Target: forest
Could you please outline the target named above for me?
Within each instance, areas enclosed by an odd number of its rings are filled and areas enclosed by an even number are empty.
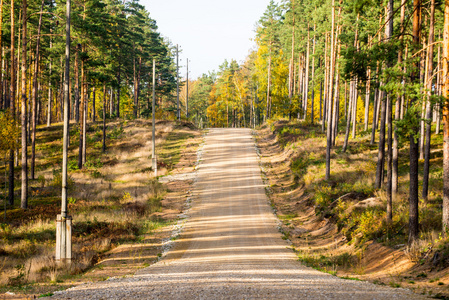
[[[73,2],[71,15],[70,98],[69,117],[77,129],[80,142],[78,167],[82,168],[86,161],[86,132],[87,120],[120,118],[127,119],[150,116],[150,106],[152,59],[157,60],[157,70],[158,82],[156,89],[161,109],[159,115],[168,117],[175,109],[176,97],[172,94],[176,87],[176,68],[174,64],[175,47],[158,33],[156,23],[145,8],[136,1],[125,2],[95,1]],[[1,142],[2,150],[8,152],[9,170],[9,181],[8,204],[14,205],[14,167],[19,165],[19,148],[26,149],[30,146],[30,155],[25,151],[21,151],[22,178],[21,207],[27,209],[27,178],[35,180],[36,127],[43,124],[47,126],[63,121],[64,79],[65,61],[66,3],[54,1],[20,1],[11,1],[11,3],[0,2],[1,63],[0,82],[0,101],[2,136]],[[19,146],[19,135],[22,141]]]
[[[146,213],[157,216],[163,212],[162,197],[171,191],[156,181],[144,182],[152,197],[140,207],[138,186],[127,187],[129,178],[112,178],[111,165],[120,164],[137,169],[128,174],[148,173],[151,168],[136,164],[121,153],[146,147],[149,137],[139,132],[152,126],[149,120],[154,116],[164,129],[157,130],[158,151],[163,151],[157,165],[165,176],[182,160],[181,149],[195,137],[195,147],[199,145],[199,128],[253,128],[267,166],[271,166],[271,137],[288,156],[288,180],[284,182],[274,168],[266,171],[267,180],[280,179],[266,188],[272,199],[284,197],[287,189],[295,193],[294,200],[307,193],[307,204],[319,218],[332,220],[347,242],[373,240],[392,246],[407,245],[407,251],[419,244],[414,260],[423,262],[433,248],[439,247],[442,268],[448,266],[449,249],[447,235],[449,223],[449,62],[449,2],[440,0],[339,0],[311,1],[293,0],[271,1],[257,23],[254,35],[255,46],[244,61],[224,61],[219,68],[196,79],[182,79],[179,70],[178,47],[158,32],[157,23],[138,1],[94,0],[72,0],[70,58],[66,70],[66,2],[58,0],[0,0],[0,157],[3,187],[0,196],[4,212],[0,233],[5,245],[0,245],[0,258],[11,256],[21,248],[14,243],[22,237],[26,248],[17,257],[17,267],[8,264],[9,271],[17,269],[17,276],[9,275],[8,284],[24,275],[24,258],[38,252],[34,243],[42,243],[50,250],[48,242],[54,235],[29,238],[26,225],[36,221],[33,210],[43,203],[59,208],[60,194],[54,189],[61,184],[62,123],[64,119],[64,100],[68,94],[69,140],[69,187],[92,185],[90,194],[84,191],[68,200],[78,219],[74,226],[75,237],[85,249],[92,246],[84,235],[91,232],[98,239],[105,229],[111,237],[96,255],[114,247],[114,232],[119,231],[124,240],[139,241],[141,233],[166,224],[159,219],[143,220]],[[353,210],[345,199],[348,195],[356,200],[375,197],[382,200],[381,206],[364,210]],[[278,207],[279,215],[285,226],[285,238],[290,238],[287,231],[299,224],[297,212]],[[80,221],[86,210],[93,211],[120,210],[125,217],[111,220],[105,215]],[[105,189],[114,194],[109,204],[99,197]],[[156,114],[151,112],[153,88],[156,101]],[[40,216],[48,222],[55,217],[43,212]],[[89,261],[89,268],[97,259],[92,256]],[[95,199],[88,203],[86,194]],[[43,227],[55,229],[46,222]],[[114,153],[105,151],[110,145]]]
[[[254,38],[257,46],[243,63],[225,61],[216,72],[209,73],[191,83],[190,101],[192,118],[204,118],[209,126],[223,127],[258,126],[263,123],[281,119],[300,120],[310,125],[319,124],[326,137],[326,180],[332,180],[331,151],[348,151],[348,141],[363,136],[370,136],[369,145],[377,145],[377,157],[374,187],[387,193],[386,222],[392,222],[392,206],[398,195],[398,171],[401,149],[409,148],[409,192],[409,243],[419,237],[419,202],[428,200],[429,193],[436,192],[441,196],[439,205],[443,205],[442,225],[445,231],[449,223],[448,206],[448,168],[443,171],[438,180],[444,182],[446,192],[429,190],[429,171],[432,157],[431,136],[442,136],[445,117],[447,81],[447,65],[445,61],[447,46],[447,4],[443,1],[337,1],[298,1],[292,0],[279,3],[272,1],[259,21]],[[444,165],[448,166],[449,153],[444,149]],[[335,145],[340,135],[342,139],[342,145]]]

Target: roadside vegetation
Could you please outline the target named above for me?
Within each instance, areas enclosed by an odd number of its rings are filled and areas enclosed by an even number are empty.
[[[111,123],[108,135],[109,144],[106,153],[102,153],[101,137],[101,126],[95,123],[89,125],[87,137],[87,159],[83,169],[77,169],[78,141],[74,136],[71,140],[69,158],[69,213],[73,218],[73,248],[74,258],[70,268],[57,264],[54,259],[56,232],[55,219],[60,210],[61,194],[61,178],[62,124],[38,128],[37,169],[37,179],[30,181],[29,209],[25,210],[20,209],[20,197],[16,197],[16,204],[1,212],[0,241],[0,293],[10,291],[17,293],[40,294],[70,285],[70,282],[88,280],[104,280],[114,273],[86,276],[88,270],[105,268],[102,259],[114,260],[117,268],[128,274],[157,260],[160,250],[157,241],[163,238],[155,235],[174,222],[177,214],[165,214],[173,209],[173,204],[164,202],[176,188],[158,182],[151,169],[151,122],[144,120],[116,121]],[[196,151],[199,134],[191,123],[162,121],[156,123],[156,133],[159,176],[170,174],[182,159],[183,152]],[[184,198],[177,197],[177,207],[182,207]],[[0,183],[3,188],[6,180],[2,175]],[[4,166],[0,166],[0,174],[4,174]],[[16,184],[16,192],[20,193],[20,185]],[[126,250],[117,251],[127,245]],[[77,128],[73,126],[71,130],[75,132]]]
[[[345,278],[367,279],[382,284],[405,286],[415,289],[419,292],[442,296],[449,296],[446,286],[449,282],[449,274],[447,270],[449,259],[449,238],[442,235],[442,135],[432,135],[432,150],[429,188],[431,192],[425,202],[422,198],[419,203],[420,225],[420,235],[416,243],[408,246],[408,199],[409,181],[407,144],[403,144],[400,151],[399,178],[399,191],[397,199],[393,204],[393,222],[386,223],[386,203],[387,199],[384,189],[374,189],[377,154],[377,147],[370,144],[370,136],[363,132],[350,142],[346,152],[342,152],[343,137],[337,139],[331,158],[331,166],[333,173],[331,180],[325,180],[325,157],[326,137],[321,131],[321,126],[299,121],[278,120],[269,122],[258,130],[258,145],[261,151],[262,166],[266,174],[268,188],[267,192],[282,224],[282,231],[285,239],[290,239],[299,259],[312,267]]]

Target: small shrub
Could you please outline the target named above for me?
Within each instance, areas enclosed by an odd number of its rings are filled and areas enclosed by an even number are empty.
[[[314,196],[315,202],[315,209],[318,213],[319,212],[323,211],[331,202],[332,189],[333,188],[328,185],[321,185],[316,188],[315,197]]]
[[[84,166],[88,169],[93,169],[102,168],[103,166],[103,162],[102,164],[101,158],[98,158],[88,157]]]
[[[68,161],[67,167],[69,171],[74,171],[79,169],[78,166],[78,161],[75,159],[73,159]]]
[[[120,200],[120,203],[125,204],[133,201],[133,199],[130,193],[127,192],[126,191]]]
[[[113,127],[108,133],[108,138],[113,139],[118,139],[124,132],[124,130],[122,126],[118,126],[120,127]]]
[[[55,170],[54,168],[53,173],[52,187],[61,187],[62,185],[62,171],[60,170]],[[67,187],[70,191],[74,187],[75,183],[72,177],[68,175],[67,176]]]
[[[43,175],[39,175],[37,179],[38,182],[40,187],[43,188],[45,187],[45,181],[46,181],[44,176]]]

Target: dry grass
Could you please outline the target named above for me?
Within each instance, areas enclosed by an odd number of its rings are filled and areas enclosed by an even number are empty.
[[[432,135],[432,149],[430,175],[429,200],[419,202],[420,228],[420,238],[412,246],[407,247],[408,229],[408,208],[409,178],[407,144],[401,146],[399,157],[399,196],[393,204],[393,221],[390,225],[385,222],[386,195],[384,189],[378,190],[373,189],[377,157],[377,144],[370,145],[368,135],[351,139],[346,154],[341,151],[343,140],[342,134],[337,138],[336,145],[331,152],[331,180],[325,181],[325,160],[326,138],[321,132],[320,126],[314,126],[296,121],[290,123],[284,119],[272,123],[259,130],[258,142],[269,188],[267,192],[274,207],[283,224],[281,229],[285,237],[290,239],[299,256],[303,261],[316,268],[345,277],[358,277],[384,283],[404,284],[404,278],[414,278],[407,281],[418,281],[416,275],[424,272],[431,277],[437,277],[445,283],[449,281],[449,240],[441,235],[442,174],[441,135]],[[420,285],[435,291],[435,287],[420,281]],[[448,291],[437,290],[440,295],[449,296]],[[420,171],[424,162],[420,161]]]
[[[69,211],[73,218],[73,262],[69,268],[55,264],[54,258],[55,236],[55,218],[60,206],[60,153],[61,144],[59,135],[62,128],[59,124],[51,127],[39,129],[37,145],[37,180],[30,182],[31,197],[29,203],[30,209],[25,211],[15,208],[7,210],[7,224],[3,224],[0,229],[0,291],[22,286],[34,282],[48,282],[57,283],[68,276],[82,273],[93,266],[103,254],[124,242],[131,243],[140,242],[141,238],[164,225],[167,221],[159,220],[158,214],[166,210],[170,211],[171,207],[164,207],[162,201],[168,190],[154,178],[151,169],[151,122],[144,120],[111,122],[108,126],[108,148],[105,154],[101,153],[101,127],[90,123],[88,132],[87,163],[81,171],[75,166],[78,153],[78,140],[75,136],[71,141],[69,157]],[[159,160],[163,165],[175,166],[176,162],[172,158],[173,150],[178,157],[184,144],[193,131],[173,122],[158,122],[156,143],[158,152],[166,154],[165,160]],[[165,174],[171,169],[160,167],[158,176]],[[171,136],[168,150],[166,145],[167,136]],[[71,130],[76,133],[75,126]]]

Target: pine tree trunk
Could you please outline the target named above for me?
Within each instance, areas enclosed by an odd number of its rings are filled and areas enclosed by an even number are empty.
[[[335,21],[335,0],[332,0],[332,22],[331,35],[330,66],[329,86],[328,95],[329,93],[328,102],[328,109],[327,113],[328,117],[327,125],[327,135],[326,156],[326,165],[325,180],[330,180],[330,167],[332,140],[332,99],[334,67],[333,54],[334,56],[334,43]]]
[[[104,83],[103,88],[103,135],[102,152],[105,153],[106,151],[106,106],[106,86]]]
[[[410,135],[410,179],[409,202],[409,237],[408,241],[410,245],[418,238],[419,228],[419,216],[418,205],[419,201],[418,190],[418,170],[419,148],[418,142],[415,139],[414,135]],[[413,26],[413,43],[417,50],[420,46],[421,6],[421,0],[414,0],[413,5],[414,5]],[[419,61],[416,66],[416,71],[411,74],[411,82],[413,83],[420,78],[419,73]],[[412,129],[415,134],[419,133],[419,125]],[[418,99],[412,99],[413,103]]]
[[[0,0],[0,105],[1,109],[5,109],[7,108],[7,104],[5,102],[3,84],[3,74],[4,70],[3,49],[2,39],[3,29],[3,0]]]
[[[268,59],[268,68],[267,75],[268,79],[267,84],[267,96],[266,113],[266,119],[269,119],[271,114],[271,99],[270,95],[271,81],[271,50],[270,48],[270,53]]]
[[[391,190],[391,200],[394,204],[396,202],[398,191],[398,171],[399,165],[398,161],[399,153],[399,138],[397,132],[397,126],[395,123],[394,127],[392,151],[392,167]],[[402,105],[402,99],[403,95],[399,95],[396,100],[395,109],[395,121],[398,121],[400,119],[403,108]],[[401,0],[401,8],[400,25],[401,33],[403,30],[404,23],[405,17],[405,10],[406,0]],[[400,65],[403,60],[403,56],[402,49],[400,49],[398,55],[398,64]],[[401,83],[404,79],[403,76],[400,77]],[[403,40],[403,35],[401,35],[400,39]]]
[[[26,78],[26,62],[27,46],[26,48],[27,40],[27,0],[22,0],[22,43],[21,78],[21,101],[22,109],[21,107],[22,116],[21,114],[22,137],[22,168],[21,205],[21,209],[27,209],[28,205],[28,177],[27,152],[28,154],[27,145],[27,101]]]
[[[15,0],[11,0],[11,6],[10,4],[11,14],[10,12],[11,20],[11,38],[10,51],[11,55],[10,80],[10,109],[14,119],[17,120],[15,106],[15,100],[16,102],[15,93],[16,76],[15,69],[15,22],[14,17],[15,5]],[[8,202],[10,206],[14,205],[14,180],[15,182],[14,173],[14,157],[15,157],[13,148],[10,151],[9,163],[8,198]]]
[[[437,134],[437,136],[440,132],[441,120],[441,113],[440,104],[438,103],[435,108],[436,120],[436,125],[435,134]],[[437,74],[437,78],[438,94],[440,96],[442,96],[442,84],[443,86],[441,72],[438,72]],[[437,64],[440,69],[441,70],[442,70],[440,57],[441,55],[440,51],[441,47],[438,47],[438,53]]]
[[[346,116],[346,128],[344,142],[342,149],[342,152],[346,152],[348,145],[349,135],[351,120],[352,114],[352,110],[353,104],[352,106],[353,98],[353,92],[352,94],[353,88],[353,80],[351,80],[350,84],[349,101],[348,106],[348,110]]]
[[[431,127],[432,109],[430,101],[430,98],[432,94],[432,87],[433,79],[432,81],[433,65],[433,54],[434,32],[435,0],[431,0],[430,22],[429,33],[427,59],[426,85],[428,98],[426,102],[426,117],[427,121],[426,126],[426,130],[424,154],[423,182],[422,197],[426,201],[428,197],[429,176],[430,160],[431,134]]]
[[[138,93],[137,89],[138,83],[137,76],[137,72],[136,61],[134,57],[133,62],[133,81],[134,89],[133,94],[134,102],[134,106],[133,110],[134,118],[137,118],[138,112],[138,97],[137,93]]]
[[[294,93],[294,84],[295,80],[294,75],[294,65],[295,45],[295,15],[293,16],[292,33],[292,43],[291,47],[292,47],[290,63],[289,68],[289,119],[291,122],[292,114],[292,101]],[[294,10],[294,0],[292,2],[293,8],[293,12]]]
[[[449,67],[447,63],[443,63],[442,86],[442,96],[444,97],[443,116],[443,190],[443,214],[442,216],[443,232],[446,233],[449,227]],[[449,0],[445,0],[444,17],[443,46],[443,54],[442,61],[449,62]]]
[[[84,64],[84,60],[82,60],[81,63],[81,101],[79,110],[80,112],[79,129],[80,127],[79,140],[79,145],[78,164],[78,168],[81,169],[83,168],[83,156],[84,136],[84,127],[85,125],[84,120],[84,116],[86,101],[85,96],[86,92],[85,91],[85,75]]]
[[[117,80],[118,82],[117,96],[116,111],[116,117],[119,118],[120,118],[120,102],[121,84],[121,66],[119,62],[119,68]]]
[[[80,120],[80,88],[79,67],[79,47],[76,47],[75,54],[74,64],[75,88],[74,95],[75,93],[75,121],[78,123]]]
[[[364,131],[368,131],[369,115],[369,109],[370,97],[371,79],[371,70],[372,69],[368,68],[367,73],[366,89],[365,96],[365,106],[364,125]]]
[[[384,174],[383,175],[384,170],[385,152],[385,133],[386,125],[385,127],[386,119],[386,115],[387,103],[386,99],[382,99],[381,108],[381,116],[379,136],[378,151],[378,157],[376,169],[375,188],[379,190],[382,186]]]
[[[50,57],[49,62],[49,73],[48,94],[47,113],[47,127],[50,127],[52,122],[52,100],[51,102],[52,96],[52,83],[51,79],[52,71],[52,60]],[[50,51],[52,48],[52,39],[50,36]],[[52,32],[50,28],[50,33]]]
[[[326,33],[325,40],[325,51],[324,78],[324,99],[323,112],[322,127],[322,131],[324,134],[326,127],[327,118],[328,96],[328,79],[329,67],[328,60],[329,62],[328,55],[328,36]]]
[[[85,97],[85,102],[83,114],[82,120],[83,118],[83,132],[82,130],[83,138],[82,157],[82,165],[84,166],[86,162],[87,142],[87,128],[88,108],[88,96],[89,94],[88,89],[88,85],[86,82],[85,87],[84,91],[85,93],[84,99]]]
[[[36,49],[34,70],[33,81],[32,109],[32,117],[31,115],[32,121],[32,144],[31,151],[32,149],[30,172],[31,179],[34,180],[35,178],[35,163],[36,153],[35,149],[36,139],[37,105],[38,84],[37,80],[38,76],[39,65],[40,49],[40,38],[42,23],[42,19],[44,3],[44,0],[43,0],[41,4],[40,14],[39,19],[37,36],[36,45]]]
[[[392,97],[389,95],[387,95],[387,121],[388,125],[387,142],[387,184],[386,188],[387,196],[387,223],[391,223],[393,215],[392,214],[393,209],[392,198],[392,176],[393,154],[393,131],[392,110],[393,112]],[[385,35],[388,43],[393,35],[393,0],[389,0],[387,7],[387,18],[388,18],[385,30]],[[391,67],[392,63],[387,61],[387,68]]]
[[[305,70],[304,91],[303,97],[304,109],[304,120],[307,120],[308,101],[309,83],[309,79],[310,59],[310,33],[309,24],[307,24],[307,44],[306,57]]]
[[[313,38],[312,58],[312,65],[311,84],[312,88],[311,93],[311,123],[313,126],[314,122],[314,110],[315,86],[315,45],[316,43],[315,38],[315,34]],[[314,33],[315,31],[316,26],[314,24]]]
[[[95,122],[96,120],[96,107],[95,109],[96,103],[96,88],[94,84],[92,92],[92,122]]]
[[[353,107],[352,114],[353,112],[352,123],[352,138],[355,139],[356,135],[357,116],[357,109],[358,91],[358,79],[356,76],[354,79],[354,91],[353,89],[354,96]]]

